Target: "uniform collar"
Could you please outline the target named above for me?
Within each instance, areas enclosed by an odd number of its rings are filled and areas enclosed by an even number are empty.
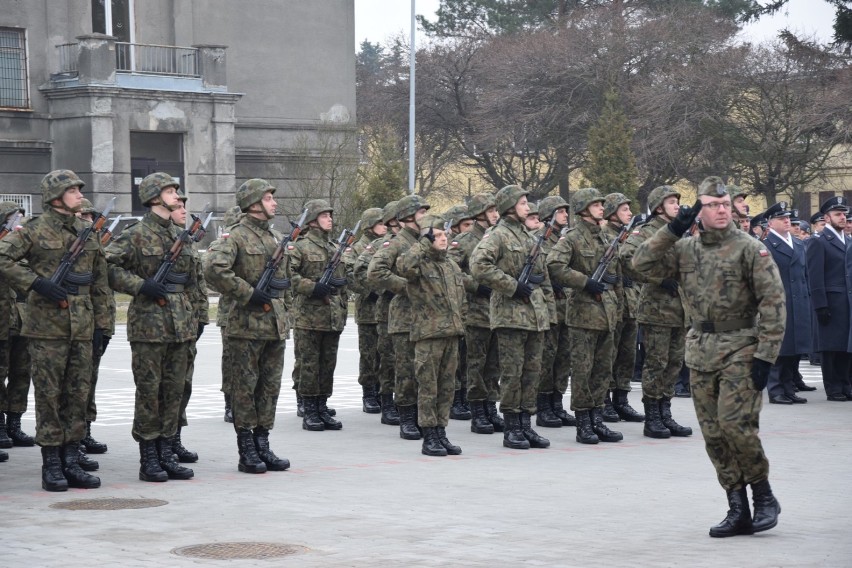
[[[731,221],[728,226],[720,230],[708,229],[701,231],[700,236],[701,242],[708,245],[721,243],[737,233],[735,232],[740,230],[735,222]]]
[[[163,218],[148,210],[144,217],[150,223],[166,228],[170,228],[173,224],[170,218]]]
[[[269,220],[261,220],[254,217],[250,215],[245,215],[243,219],[245,223],[250,226],[258,229],[262,231],[267,231],[269,228]]]

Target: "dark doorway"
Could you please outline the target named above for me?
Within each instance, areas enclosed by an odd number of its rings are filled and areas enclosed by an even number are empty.
[[[179,183],[183,186],[185,176],[183,159],[182,134],[150,132],[130,132],[132,191],[132,214],[138,216],[143,215],[147,209],[141,203],[138,196],[138,187],[142,179],[149,174],[158,171],[165,172],[178,179]]]

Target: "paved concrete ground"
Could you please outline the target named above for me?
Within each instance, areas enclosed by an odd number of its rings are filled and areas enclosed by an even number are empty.
[[[50,494],[40,489],[40,458],[38,448],[13,448],[9,462],[0,464],[0,566],[187,566],[191,565],[394,566],[588,566],[849,566],[852,562],[852,539],[848,538],[852,498],[847,492],[851,468],[849,430],[852,403],[826,402],[816,368],[803,364],[807,382],[820,387],[803,406],[764,405],[762,436],[772,466],[771,481],[783,508],[778,528],[760,535],[719,540],[707,537],[708,528],[723,518],[727,505],[697,432],[692,438],[655,441],[642,437],[640,424],[621,424],[625,442],[585,447],[574,442],[574,429],[543,430],[553,443],[548,450],[512,451],[503,448],[499,436],[472,435],[464,422],[450,421],[449,438],[463,447],[462,457],[429,459],[420,454],[420,443],[400,440],[396,428],[380,425],[377,416],[361,413],[357,381],[357,346],[354,324],[344,332],[333,402],[344,425],[342,432],[303,432],[290,390],[283,389],[272,442],[274,450],[294,463],[291,471],[252,475],[238,473],[234,430],[222,421],[222,401],[218,391],[220,346],[215,328],[202,338],[185,444],[200,454],[193,480],[153,484],[138,481],[138,451],[130,436],[133,390],[128,347],[121,328],[104,358],[98,392],[101,416],[94,429],[97,438],[109,444],[109,452],[99,457],[102,488]],[[175,555],[174,548],[223,542],[263,542],[299,545],[307,550],[297,555],[269,560],[202,560]],[[169,502],[157,508],[105,511],[54,509],[51,505],[92,498],[151,498]],[[682,423],[697,426],[690,399],[674,399],[674,414]],[[288,342],[284,385],[288,386],[293,352]],[[28,413],[24,428],[33,432],[32,413]]]

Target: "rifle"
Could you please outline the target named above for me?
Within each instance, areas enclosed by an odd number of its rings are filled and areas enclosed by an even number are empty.
[[[113,208],[116,199],[114,196],[108,203],[104,210],[96,215],[91,225],[87,225],[79,234],[71,246],[65,253],[62,258],[58,267],[50,278],[50,281],[60,286],[64,286],[65,279],[69,274],[72,267],[83,251],[86,242],[93,231],[96,232],[101,230],[106,220],[106,217]],[[78,282],[69,282],[73,285],[90,285],[91,273],[90,273]],[[69,304],[66,300],[61,300],[58,304],[61,309],[67,309]]]
[[[202,240],[206,235],[206,228],[211,220],[213,215],[213,211],[210,211],[199,229],[194,236],[194,242],[198,242]],[[209,206],[209,203],[205,208],[206,210]]]
[[[14,230],[15,227],[23,215],[22,209],[17,209],[14,213],[9,219],[3,226],[0,230],[0,239],[4,238],[7,235]]]
[[[357,233],[360,227],[361,222],[359,221],[353,230],[344,229],[339,237],[337,249],[332,257],[329,261],[322,275],[319,280],[319,283],[336,287],[342,286],[342,284],[334,284],[340,280],[333,277],[333,275],[342,258],[343,253],[354,241]],[[326,297],[322,299],[326,305],[330,304],[330,299]]]
[[[199,216],[191,214],[192,224],[181,233],[176,239],[168,252],[166,252],[157,271],[152,280],[158,283],[165,283],[173,269],[185,245],[194,242],[194,237],[199,230],[204,230],[211,219],[212,215],[208,215],[204,223]],[[157,298],[157,304],[162,307],[167,304],[166,298]],[[206,204],[205,211],[211,206]]]
[[[298,222],[294,223],[291,222],[292,228],[291,232],[285,235],[272,255],[267,261],[260,278],[254,287],[268,293],[271,284],[273,283],[275,273],[283,260],[286,253],[288,243],[297,239],[307,216],[308,210],[305,208]],[[263,312],[269,312],[273,307],[268,304],[263,304]],[[285,284],[280,282],[280,289],[284,289],[289,288],[290,284],[288,280]]]
[[[601,283],[606,273],[608,267],[614,259],[617,251],[620,244],[624,242],[633,230],[639,226],[647,223],[648,219],[642,216],[637,216],[632,219],[630,223],[622,227],[618,234],[609,245],[601,259],[596,269],[590,278],[597,282]],[[595,298],[597,302],[601,302],[603,297],[599,294],[595,294]]]
[[[544,275],[535,275],[533,272],[537,259],[540,255],[543,244],[551,235],[554,227],[554,219],[553,218],[545,224],[545,229],[537,238],[532,248],[526,257],[524,265],[518,278],[519,283],[537,285],[542,283],[544,279]],[[529,303],[529,298],[524,298],[524,303]]]
[[[100,241],[102,246],[105,246],[111,239],[113,232],[122,218],[123,217],[119,214],[113,221],[107,229],[101,233],[101,237]]]

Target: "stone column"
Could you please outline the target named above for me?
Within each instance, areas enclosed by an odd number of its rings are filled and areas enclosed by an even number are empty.
[[[80,85],[98,84],[96,85],[115,84],[116,62],[116,37],[96,33],[76,37],[79,43],[78,66],[78,80]]]

